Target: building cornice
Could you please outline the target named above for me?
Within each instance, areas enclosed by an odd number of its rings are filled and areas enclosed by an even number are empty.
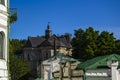
[[[6,18],[2,16],[0,16],[0,18],[6,21],[7,21],[7,18]]]
[[[7,26],[2,25],[1,23],[0,26],[1,27],[5,29],[7,29]]]
[[[2,10],[0,10],[0,13],[4,14],[3,15],[7,16],[10,15],[6,12]]]

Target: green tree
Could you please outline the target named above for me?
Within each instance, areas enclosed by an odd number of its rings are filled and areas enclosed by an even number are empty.
[[[113,35],[113,33],[110,33],[106,31],[105,31],[101,32],[101,33],[98,39],[97,44],[98,48],[99,48],[97,52],[97,55],[104,55],[113,53],[113,51],[115,48],[115,39]]]
[[[29,70],[28,67],[22,59],[20,59],[14,55],[15,54],[10,53],[10,75],[12,80],[17,80],[23,76],[28,73]]]
[[[13,53],[15,54],[22,53],[22,47],[26,44],[27,40],[23,40],[13,39],[11,40],[10,41],[10,45],[11,43]]]
[[[114,52],[120,55],[120,40],[116,40],[115,43],[115,47]]]
[[[94,57],[95,54],[97,50],[97,47],[96,42],[98,41],[96,41],[98,37],[98,31],[96,31],[91,27],[90,27],[85,30],[87,31],[85,31],[81,29],[75,30],[75,36],[72,41],[72,44],[74,48],[73,55],[75,57],[84,59],[88,59]]]
[[[99,31],[95,31],[92,27],[88,27],[90,28],[86,29],[85,36],[85,41],[84,39],[85,43],[86,46],[85,49],[86,56],[85,57],[86,59],[93,58],[94,57],[96,52],[97,52],[97,44],[96,46],[97,39],[99,35],[99,33],[98,35]]]
[[[10,63],[9,61],[10,69],[10,75],[12,80],[17,80],[21,78],[23,76],[28,73],[29,70],[27,65],[22,59],[18,58],[15,54],[19,52],[17,51],[21,51],[21,48],[26,41],[14,39],[10,41],[9,48],[9,55]]]
[[[75,35],[72,40],[72,45],[74,49],[73,52],[73,54],[72,54],[74,58],[80,58],[81,59],[83,55],[84,57],[84,52],[85,54],[84,49],[84,37],[85,33],[83,29],[79,29],[74,31],[74,35]]]
[[[102,55],[111,54],[115,52],[115,50],[116,48],[116,52],[119,53],[120,53],[119,51],[120,47],[119,45],[120,43],[118,40],[115,45],[115,39],[113,33],[110,33],[106,31],[104,31],[99,34],[99,31],[94,30],[92,27],[90,27],[85,30],[81,29],[75,30],[75,34],[74,32],[75,37],[73,37],[72,41],[72,45],[74,49],[73,52],[73,57],[76,58],[82,59],[84,60],[92,58],[98,56]]]

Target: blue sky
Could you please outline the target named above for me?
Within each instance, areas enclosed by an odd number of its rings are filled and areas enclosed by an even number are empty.
[[[113,32],[115,37],[118,39],[120,39],[120,0],[10,0],[10,7],[13,8],[17,8],[18,10],[18,21],[15,23],[11,25],[10,32],[10,38],[21,39],[27,39],[29,35],[30,36],[33,36],[44,35],[45,32],[44,32],[47,26],[48,22],[52,22],[49,24],[51,25],[52,33],[54,34],[58,34],[71,33],[74,37],[74,30],[80,28],[85,29],[90,26],[91,26],[96,30],[103,31],[103,30],[111,32]]]

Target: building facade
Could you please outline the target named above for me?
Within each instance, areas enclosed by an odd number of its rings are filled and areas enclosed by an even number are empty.
[[[8,70],[7,66],[8,64],[7,65],[8,58],[7,54],[8,50],[8,40],[7,42],[8,38],[8,15],[9,17],[8,10],[8,0],[0,0],[0,80],[8,80]]]
[[[79,69],[76,69],[78,64],[82,63],[81,62],[73,58],[66,58],[68,59],[64,59],[60,60],[59,65],[60,69],[57,71],[52,72],[52,75],[54,79],[61,80],[83,80],[83,77],[82,76],[84,75],[84,71]],[[49,78],[48,80],[50,80]]]
[[[60,70],[56,72],[53,72],[54,79],[55,78],[57,78],[59,80],[120,80],[120,55],[114,54],[110,54],[112,55],[101,56],[88,60],[77,65],[73,67],[72,65],[75,63],[69,63],[71,62],[64,63],[66,62],[62,61]]]
[[[61,53],[59,53],[55,55],[47,60],[43,61],[41,65],[42,72],[43,72],[41,76],[43,78],[45,79],[43,80],[52,80],[54,77],[53,73],[57,73],[58,74],[63,71],[65,72],[62,73],[66,75],[65,76],[68,74],[70,73],[68,72],[66,72],[69,70],[67,69],[71,67],[71,70],[75,68],[76,68],[77,64],[81,63],[77,60],[65,55]],[[55,78],[59,78],[61,77],[57,77]],[[62,80],[64,80],[63,77]],[[64,70],[68,70],[66,71]]]
[[[9,17],[8,10],[8,0],[0,0],[0,80],[8,80],[8,71],[7,64],[8,58],[7,54],[8,50],[8,44],[7,39],[8,41],[8,15]]]
[[[9,30],[9,25],[14,22],[16,21],[17,17],[17,10],[16,9],[12,9],[12,11],[9,7],[9,0],[0,0],[0,80],[9,80],[9,76],[8,67],[9,63],[8,48],[8,44]]]
[[[111,55],[100,56],[86,61],[78,65],[78,68],[84,71],[84,77],[83,75],[84,80],[119,80],[120,78],[120,55],[115,54],[111,54]]]
[[[72,47],[70,43],[70,37],[69,35],[65,35],[61,36],[52,35],[52,32],[50,28],[50,26],[48,23],[47,29],[45,31],[45,36],[29,37],[28,36],[28,40],[24,48],[23,49],[23,57],[24,59],[28,64],[32,74],[35,76],[37,76],[41,75],[40,66],[42,61],[48,59],[52,56],[53,56],[57,53],[62,53],[66,55],[71,55],[72,53]]]

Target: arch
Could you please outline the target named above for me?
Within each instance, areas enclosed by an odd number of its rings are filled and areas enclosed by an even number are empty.
[[[5,38],[4,32],[0,32],[0,59],[3,59],[4,57],[4,53],[3,55],[4,51],[4,40],[5,42],[4,38]]]

